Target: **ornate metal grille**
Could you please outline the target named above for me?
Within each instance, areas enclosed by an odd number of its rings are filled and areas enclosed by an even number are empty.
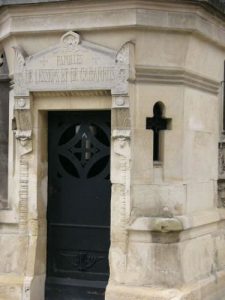
[[[71,126],[64,128],[59,140],[57,149],[58,151],[58,157],[60,164],[60,170],[57,176],[61,177],[62,173],[66,172],[70,175],[76,178],[90,178],[98,175],[99,176],[107,177],[109,175],[108,172],[107,166],[109,162],[109,150],[110,142],[108,137],[109,133],[109,126],[105,123],[99,123],[98,124],[80,122],[80,123],[71,125]]]

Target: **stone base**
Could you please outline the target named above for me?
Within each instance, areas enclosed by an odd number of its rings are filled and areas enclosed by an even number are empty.
[[[120,285],[109,283],[106,292],[106,300],[225,300],[225,288],[224,284],[225,280],[225,271],[221,271],[212,275],[211,277],[192,284],[186,285],[180,288],[174,289],[166,289],[159,287],[139,287]]]
[[[16,275],[0,275],[0,300],[44,300],[45,298],[45,275],[37,275],[33,277],[27,277]]]
[[[23,291],[23,284],[24,278],[23,276],[13,275],[0,275],[0,300],[20,300],[22,299]]]

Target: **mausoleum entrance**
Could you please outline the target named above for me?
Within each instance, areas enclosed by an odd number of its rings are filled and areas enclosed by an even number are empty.
[[[21,176],[19,188],[21,211],[20,231],[26,233],[28,230],[33,238],[28,247],[29,264],[26,269],[24,294],[31,299],[37,295],[42,299],[53,300],[74,299],[75,295],[78,299],[105,299],[105,289],[108,282],[110,268],[110,279],[113,273],[112,262],[120,260],[121,271],[124,275],[124,255],[128,242],[127,223],[130,213],[130,91],[134,74],[133,70],[134,46],[131,42],[126,43],[117,51],[82,40],[79,35],[73,32],[68,32],[62,36],[58,44],[29,57],[19,47],[15,47],[15,85],[13,89],[15,134],[19,147],[17,152]],[[124,249],[118,252],[117,243]],[[113,249],[117,257],[112,257]],[[29,177],[30,181],[25,180]]]
[[[48,202],[47,219],[48,223],[47,246],[47,264],[46,299],[51,300],[76,299],[94,299],[99,300],[104,299],[105,289],[107,283],[109,272],[108,254],[110,243],[110,202],[111,194],[110,171],[110,111],[96,111],[70,112],[48,112]]]

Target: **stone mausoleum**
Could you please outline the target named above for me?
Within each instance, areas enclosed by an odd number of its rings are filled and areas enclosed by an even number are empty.
[[[225,137],[224,72],[225,50],[225,1],[215,0],[39,0],[1,0],[0,5],[0,300],[225,300]]]

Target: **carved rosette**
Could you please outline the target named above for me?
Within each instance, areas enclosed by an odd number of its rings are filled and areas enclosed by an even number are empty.
[[[80,38],[79,34],[73,32],[70,32],[66,33],[66,34],[62,36],[61,41],[62,45],[65,49],[74,50],[76,49],[78,44],[80,43]]]

